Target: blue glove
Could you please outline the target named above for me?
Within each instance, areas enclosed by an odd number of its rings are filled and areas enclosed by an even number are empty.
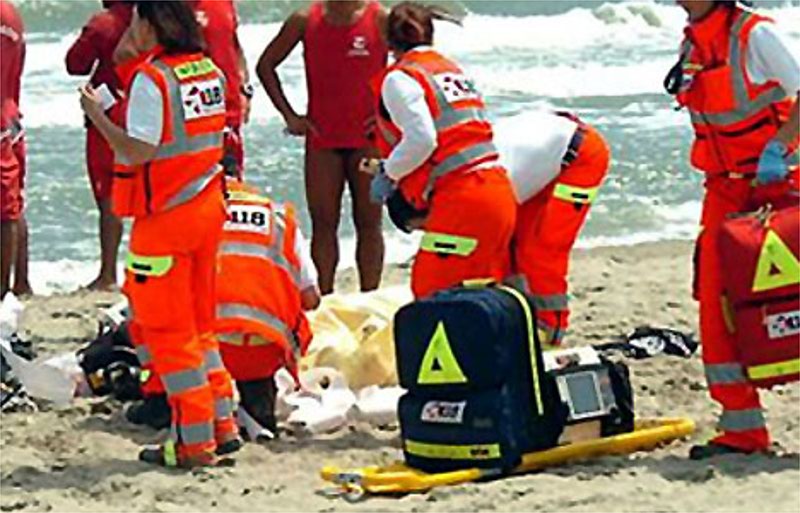
[[[396,184],[382,170],[373,176],[370,187],[370,199],[373,204],[385,204],[389,197],[392,195],[396,188]]]
[[[760,184],[767,184],[782,180],[788,175],[788,167],[784,157],[788,151],[786,145],[779,141],[772,139],[765,147],[761,155],[758,163],[756,181]]]

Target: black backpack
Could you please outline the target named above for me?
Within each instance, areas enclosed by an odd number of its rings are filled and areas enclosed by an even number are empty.
[[[522,453],[554,447],[563,429],[566,414],[558,396],[554,381],[544,370],[533,304],[525,294],[509,287],[492,286],[483,288],[463,287],[445,290],[406,306],[396,314],[394,324],[395,345],[400,385],[409,391],[401,398],[398,412],[406,462],[411,466],[425,471],[436,472],[478,467],[508,472],[521,462]]]

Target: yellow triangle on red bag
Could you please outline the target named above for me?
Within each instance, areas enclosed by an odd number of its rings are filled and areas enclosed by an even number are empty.
[[[773,230],[768,230],[761,250],[752,287],[753,292],[762,292],[794,284],[800,284],[800,262],[783,240]]]

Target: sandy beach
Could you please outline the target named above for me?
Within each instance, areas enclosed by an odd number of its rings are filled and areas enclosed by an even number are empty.
[[[398,430],[377,430],[365,425],[351,425],[340,432],[312,439],[287,436],[267,446],[249,444],[238,454],[236,467],[188,472],[159,469],[136,461],[138,446],[159,439],[156,432],[126,424],[119,404],[108,400],[79,400],[70,409],[2,414],[0,450],[0,511],[433,511],[476,510],[525,511],[800,511],[800,387],[796,384],[763,395],[768,421],[777,448],[774,456],[730,456],[710,462],[690,462],[685,457],[692,442],[703,441],[712,433],[718,408],[708,397],[698,354],[688,361],[664,356],[631,364],[638,416],[688,416],[699,424],[693,440],[677,442],[652,452],[623,457],[612,457],[488,483],[466,485],[396,498],[372,498],[353,504],[319,493],[326,487],[317,474],[324,463],[352,466],[387,463],[400,458]],[[690,297],[691,245],[687,242],[662,242],[629,247],[591,249],[576,253],[571,274],[573,313],[569,345],[607,341],[645,324],[696,332],[696,305]],[[116,294],[75,294],[28,299],[22,329],[41,355],[74,350],[94,335],[98,310],[116,301]],[[398,283],[407,278],[407,269],[397,265],[387,271],[387,283]],[[343,289],[353,289],[353,273],[342,273]]]

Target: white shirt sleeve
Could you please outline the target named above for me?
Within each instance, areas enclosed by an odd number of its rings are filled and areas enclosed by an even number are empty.
[[[134,79],[131,88],[126,116],[126,128],[129,136],[136,139],[157,147],[161,142],[163,127],[163,104],[164,100],[158,87],[152,79],[143,73],[138,73]]]
[[[381,93],[384,104],[391,117],[392,122],[396,124],[402,132],[401,139],[384,163],[386,174],[394,180],[399,180],[424,164],[437,147],[437,134],[432,115],[426,102],[423,88],[417,81],[402,71],[394,70],[385,77]]]
[[[318,283],[318,273],[309,252],[307,241],[299,229],[297,229],[295,239],[295,252],[300,262],[300,290],[303,291],[312,288],[316,288]]]
[[[746,68],[751,81],[756,84],[763,84],[770,80],[777,80],[788,96],[795,96],[800,90],[800,64],[798,64],[798,57],[794,55],[773,23],[767,22],[760,22],[753,29],[750,35],[746,59]]]

